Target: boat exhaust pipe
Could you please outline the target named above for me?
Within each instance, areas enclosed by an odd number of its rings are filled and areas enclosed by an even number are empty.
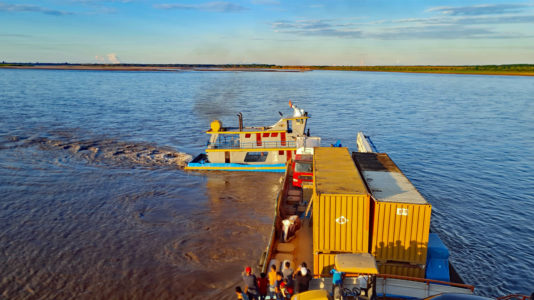
[[[237,115],[239,120],[239,131],[242,131],[243,129],[243,116],[241,112],[240,111]]]

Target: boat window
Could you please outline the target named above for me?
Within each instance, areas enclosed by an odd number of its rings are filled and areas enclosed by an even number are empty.
[[[312,163],[310,162],[311,163],[296,162],[295,167],[295,172],[302,173],[312,173]]]
[[[248,132],[246,135],[245,133],[245,138],[250,138],[251,136],[250,132],[249,134]]]
[[[223,135],[219,135],[217,142],[217,145],[224,148],[239,148],[240,144],[239,138],[239,134],[225,134]]]
[[[287,123],[287,131],[288,133],[292,133],[292,123],[291,125],[292,121],[290,120],[288,120]]]
[[[244,162],[265,162],[267,158],[268,152],[247,152],[246,156],[245,157]]]
[[[278,133],[271,133],[271,137],[277,137],[278,135]]]
[[[280,155],[284,155],[284,150],[279,150],[278,153]]]
[[[269,137],[269,133],[263,133],[263,137]]]

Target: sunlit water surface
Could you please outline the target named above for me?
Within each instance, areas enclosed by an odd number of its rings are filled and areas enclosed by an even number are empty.
[[[183,154],[197,155],[205,147],[210,120],[218,118],[226,125],[237,125],[237,112],[243,112],[246,125],[269,125],[278,121],[278,112],[291,113],[286,103],[290,99],[312,115],[309,125],[312,134],[322,136],[324,146],[339,140],[354,150],[356,133],[360,130],[371,136],[378,149],[389,154],[433,206],[432,229],[439,234],[451,251],[451,260],[467,283],[476,285],[478,294],[492,296],[514,293],[530,294],[534,286],[534,136],[534,77],[338,72],[269,73],[255,72],[128,72],[0,70],[0,262],[0,297],[12,299],[82,299],[105,298],[143,299],[234,298],[232,288],[241,283],[239,273],[245,264],[255,265],[266,245],[272,220],[274,202],[281,176],[277,174],[253,173],[207,173],[185,172],[179,168]]]

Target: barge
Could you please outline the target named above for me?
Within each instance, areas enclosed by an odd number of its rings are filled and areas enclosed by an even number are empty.
[[[274,223],[267,248],[260,260],[259,267],[265,274],[273,264],[279,269],[288,262],[294,271],[300,264],[305,263],[313,275],[308,292],[294,295],[292,299],[331,299],[424,298],[444,293],[473,295],[474,286],[465,284],[448,260],[449,252],[436,234],[430,232],[431,206],[410,182],[386,153],[375,153],[376,148],[361,132],[358,136],[359,151],[350,153],[347,148],[335,147],[316,147],[313,152],[313,184],[300,187],[293,184],[293,169],[291,162],[286,165],[284,180],[276,202]],[[331,269],[346,273],[342,285],[332,288]]]

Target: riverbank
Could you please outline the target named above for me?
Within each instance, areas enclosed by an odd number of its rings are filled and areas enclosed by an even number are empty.
[[[112,65],[104,64],[23,64],[12,63],[8,64],[0,64],[0,68],[9,69],[30,69],[53,70],[81,70],[104,71],[142,71],[169,72],[192,71],[228,71],[251,72],[298,72],[309,71],[312,69],[299,67],[291,68],[274,68],[267,66],[245,65],[149,65],[127,64]]]
[[[494,75],[529,76],[534,76],[534,64],[488,65],[456,66],[285,66],[262,64],[253,64],[241,65],[229,64],[225,65],[197,64],[85,64],[51,64],[13,63],[2,63],[0,68],[19,69],[71,70],[126,71],[165,71],[169,72],[190,71],[228,71],[251,72],[301,72],[317,70],[351,71],[374,72],[428,73],[451,74]]]
[[[502,75],[525,76],[534,76],[534,65],[528,64],[515,64],[513,65],[483,65],[461,66],[315,66],[311,68],[315,70],[328,70],[351,71],[387,72],[421,73],[461,74],[486,75]]]

